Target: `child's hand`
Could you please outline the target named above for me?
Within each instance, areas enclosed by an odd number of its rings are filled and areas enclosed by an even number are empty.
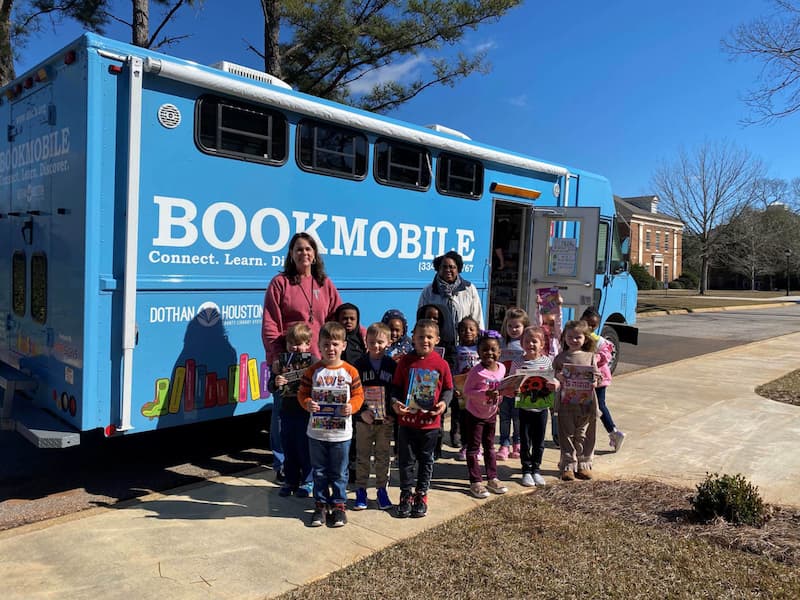
[[[345,403],[342,407],[342,416],[351,416],[352,414],[352,407],[349,403]]]
[[[310,400],[306,405],[306,409],[309,413],[313,413],[319,411],[320,407],[318,403],[314,400]]]
[[[407,406],[403,403],[397,400],[393,404],[393,409],[396,414],[401,415],[408,414],[411,412]]]
[[[366,409],[368,410],[365,410],[360,413],[361,419],[364,423],[368,424],[372,424],[374,421],[374,415],[372,411],[373,410]]]
[[[558,380],[552,382],[548,381],[546,382],[546,386],[548,390],[553,391],[560,389],[560,384]]]
[[[487,390],[485,393],[487,400],[489,404],[496,404],[498,401],[499,394],[498,390],[494,389],[492,390]]]
[[[286,385],[288,384],[288,380],[285,376],[281,375],[277,375],[275,378],[275,384],[277,387],[281,387]]]
[[[432,416],[436,416],[440,415],[444,413],[446,409],[446,406],[444,402],[438,402],[435,406],[433,410],[428,411]]]

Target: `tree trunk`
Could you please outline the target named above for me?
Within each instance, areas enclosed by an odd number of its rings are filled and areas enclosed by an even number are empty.
[[[0,86],[4,86],[16,78],[14,63],[13,53],[10,36],[11,28],[10,18],[13,0],[0,0]]]
[[[145,48],[149,46],[149,0],[133,0],[132,38],[132,43],[137,46]]]
[[[279,0],[261,0],[262,8],[264,16],[264,56],[265,72],[282,79],[281,59],[279,43],[280,23],[280,11]]]
[[[708,287],[708,283],[709,265],[708,257],[704,254],[701,259],[701,270],[699,286],[699,295],[704,295]]]

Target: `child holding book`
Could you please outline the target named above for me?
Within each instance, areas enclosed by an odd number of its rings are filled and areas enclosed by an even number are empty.
[[[395,309],[389,309],[383,315],[381,321],[389,327],[391,335],[390,340],[390,344],[386,351],[386,355],[398,362],[403,355],[410,353],[413,349],[413,345],[409,336],[407,335],[408,327],[407,319],[402,311]]]
[[[435,448],[441,425],[441,417],[452,398],[452,379],[449,366],[435,349],[440,340],[438,324],[430,319],[421,319],[416,323],[412,335],[414,351],[404,356],[398,364],[393,380],[392,392],[393,410],[398,416],[399,427],[398,438],[398,450],[401,494],[396,513],[397,517],[424,517],[427,512],[428,499],[427,495],[433,471]]]
[[[500,360],[506,368],[507,373],[511,371],[514,365],[518,365],[522,362],[523,352],[521,341],[524,328],[530,325],[530,320],[526,311],[519,307],[511,307],[506,310],[502,326],[503,344]],[[499,411],[499,422],[500,448],[497,454],[497,460],[503,461],[509,458],[520,458],[519,411],[514,407],[515,402],[514,397],[505,396],[502,400]],[[512,423],[513,425],[513,438],[512,435]]]
[[[516,404],[519,411],[521,448],[522,485],[527,487],[544,486],[545,482],[540,470],[544,449],[544,442],[547,425],[548,412],[554,405],[554,392],[559,386],[558,381],[553,378],[554,373],[551,358],[547,355],[545,334],[541,327],[529,326],[523,331],[522,344],[524,352],[523,361],[519,368],[511,370],[513,374],[520,370],[532,374],[541,373],[541,376],[533,376],[523,384],[516,397]]]
[[[455,349],[454,398],[451,404],[451,419],[450,436],[451,446],[460,448],[457,458],[460,462],[466,461],[466,441],[463,437],[463,419],[465,407],[465,399],[461,391],[468,373],[479,361],[477,343],[480,330],[479,322],[470,317],[465,317],[458,323],[458,344]]]
[[[505,366],[497,360],[500,356],[499,333],[489,330],[480,337],[477,344],[480,362],[469,371],[464,387],[463,395],[467,399],[463,418],[464,428],[463,434],[467,444],[467,463],[470,482],[470,493],[477,498],[487,498],[490,491],[497,494],[504,494],[509,490],[498,480],[494,440],[496,420],[500,398],[498,387],[506,372]],[[482,446],[483,452],[487,483],[483,485],[478,456]]]
[[[293,494],[300,499],[310,497],[312,490],[311,466],[306,432],[308,424],[308,413],[296,402],[300,381],[299,375],[314,362],[310,349],[312,334],[311,328],[302,321],[289,327],[285,336],[286,350],[271,364],[271,374],[268,388],[273,396],[273,421],[270,432],[271,438],[276,429],[280,437],[283,460],[284,481],[279,491],[279,496],[286,497]],[[275,425],[276,412],[279,416]]]
[[[591,330],[590,336],[596,341],[596,362],[601,375],[601,380],[595,390],[597,397],[601,422],[609,435],[610,446],[617,452],[621,450],[626,434],[618,429],[606,404],[606,389],[611,384],[612,378],[610,363],[615,349],[613,343],[596,332],[600,324],[601,316],[593,307],[588,307],[580,318],[586,321]]]
[[[545,351],[552,361],[561,351],[560,337],[561,339],[563,318],[562,311],[563,299],[560,294],[559,289],[555,287],[536,288],[536,309],[535,320],[541,327],[545,336]],[[550,409],[551,421],[551,433],[554,444],[559,446],[557,423],[557,416],[553,409]]]
[[[562,345],[565,349],[553,361],[554,370],[561,384],[556,406],[560,445],[560,457],[559,466],[562,481],[570,481],[578,478],[587,480],[593,478],[591,473],[596,432],[597,402],[594,389],[600,377],[595,360],[595,344],[590,335],[591,330],[584,320],[572,320],[565,324],[562,336]]]
[[[391,454],[391,445],[394,435],[394,420],[391,410],[391,385],[397,363],[385,355],[385,351],[389,344],[391,334],[388,326],[378,321],[367,328],[366,337],[367,353],[355,362],[355,366],[359,372],[365,399],[360,412],[356,414],[355,430],[357,457],[355,482],[356,488],[356,498],[353,506],[354,510],[362,510],[367,508],[367,488],[370,472],[370,457],[374,455],[375,472],[378,507],[382,510],[388,510],[393,506],[387,492]]]
[[[308,442],[314,483],[313,488],[315,507],[309,526],[316,527],[323,525],[330,513],[333,527],[341,527],[347,523],[346,510],[349,447],[352,439],[352,414],[360,409],[364,398],[358,370],[340,358],[346,345],[346,330],[339,322],[327,322],[319,333],[319,347],[321,359],[304,372],[298,394],[298,401],[310,414],[307,430]]]

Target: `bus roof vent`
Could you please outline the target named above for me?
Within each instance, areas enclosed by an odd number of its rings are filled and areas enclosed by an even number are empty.
[[[471,140],[471,138],[462,132],[439,124],[429,124],[424,126],[433,130],[439,132],[447,134],[467,140]]]
[[[287,89],[292,89],[290,85],[282,80],[267,73],[226,61],[220,61],[211,65],[211,67],[240,76]]]

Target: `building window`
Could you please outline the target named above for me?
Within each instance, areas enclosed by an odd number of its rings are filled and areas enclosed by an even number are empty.
[[[661,235],[660,231],[656,231],[655,234],[655,247],[656,251],[660,251],[661,247],[660,241]]]
[[[667,252],[669,251],[670,243],[670,236],[669,232],[665,232],[664,237],[664,251]]]
[[[645,247],[646,251],[651,249],[651,232],[650,230],[646,230],[645,237]]]

